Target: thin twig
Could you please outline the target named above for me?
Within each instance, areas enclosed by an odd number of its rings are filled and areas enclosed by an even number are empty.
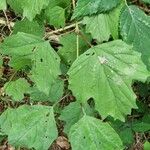
[[[59,34],[57,33],[63,32],[69,29],[74,28],[76,27],[76,23],[74,23],[72,24],[67,26],[63,28],[58,29],[50,32],[47,32],[44,38],[48,38],[50,36],[54,34]],[[83,22],[78,22],[78,24],[81,24]]]
[[[139,6],[139,8],[146,12],[146,13],[150,13],[150,12],[149,8]]]
[[[5,11],[3,10],[4,15],[6,19],[6,23],[8,27],[8,28],[10,31],[11,34],[12,32],[9,20]]]
[[[67,94],[60,99],[60,100],[55,103],[54,102],[53,108],[59,103],[67,97],[68,97],[70,93]]]
[[[77,47],[77,52],[76,50],[77,54],[77,59],[79,56],[79,29],[78,22],[76,22],[75,32],[77,33],[76,43]],[[72,0],[73,8],[75,11],[76,4],[75,0]]]
[[[4,92],[6,90],[10,83],[13,79],[17,73],[17,71],[15,71],[12,75],[7,83],[7,84],[4,88]]]
[[[84,34],[80,31],[78,34],[87,44],[90,48],[93,47]]]

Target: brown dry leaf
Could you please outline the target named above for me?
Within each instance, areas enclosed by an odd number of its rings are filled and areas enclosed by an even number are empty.
[[[69,150],[70,146],[69,141],[68,143],[68,139],[63,136],[59,136],[56,141],[56,144],[63,149],[68,150]]]

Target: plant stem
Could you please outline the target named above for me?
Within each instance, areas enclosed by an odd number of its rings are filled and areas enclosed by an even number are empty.
[[[60,102],[68,96],[69,96],[70,93],[67,94],[60,99],[60,100],[55,103],[54,102],[53,108]]]
[[[77,33],[76,43],[77,47],[76,53],[77,55],[77,59],[79,56],[79,29],[78,22],[76,22],[75,32]],[[75,0],[72,0],[73,8],[75,11],[76,3],[75,5]]]
[[[3,10],[4,15],[6,19],[6,23],[8,27],[8,28],[10,31],[11,34],[12,32],[9,20],[5,11]]]
[[[44,38],[48,38],[50,36],[54,34],[56,34],[60,32],[64,32],[66,30],[70,29],[74,27],[76,27],[76,23],[74,23],[72,24],[67,26],[63,28],[58,29],[47,33],[46,34]],[[81,24],[83,22],[78,22],[78,24]]]
[[[93,47],[84,34],[80,31],[78,34],[87,44],[89,47],[89,48]]]

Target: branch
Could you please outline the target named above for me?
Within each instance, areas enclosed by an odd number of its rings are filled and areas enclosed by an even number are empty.
[[[45,38],[47,38],[54,34],[59,34],[57,33],[63,32],[69,29],[74,28],[76,27],[76,23],[69,25],[63,28],[58,29],[53,31],[48,32],[45,34]],[[78,24],[81,24],[83,22],[78,22]]]
[[[5,18],[0,18],[0,25],[8,26],[7,21]],[[9,22],[10,27],[12,27],[16,24],[14,22]]]
[[[76,22],[75,33],[76,31],[77,36],[76,40],[77,50],[77,59],[79,56],[79,37],[78,32],[79,34],[79,29],[78,22]],[[76,5],[76,1],[74,0],[72,0],[73,9],[75,10]]]

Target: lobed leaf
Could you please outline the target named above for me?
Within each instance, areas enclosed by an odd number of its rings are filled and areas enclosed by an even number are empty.
[[[129,44],[133,45],[135,49],[136,50],[142,53],[142,58],[145,63],[148,67],[149,70],[150,68],[150,49],[149,51],[150,43],[150,17],[148,16],[141,10],[138,7],[134,6],[128,6],[122,13],[120,22],[120,26],[121,34],[123,38],[123,40]]]
[[[86,150],[84,149],[93,150],[112,150],[117,149],[122,150],[123,148],[121,140],[118,135],[112,127],[107,123],[102,122],[99,120],[95,118],[87,116],[84,116],[83,118],[79,120],[76,124],[72,126],[69,135],[69,137],[72,147],[73,150]]]
[[[84,110],[88,115],[93,116],[94,114],[94,112],[88,104],[86,102],[85,104],[81,106],[81,104],[76,101],[77,102],[73,102],[64,108],[64,110],[62,110],[61,114],[59,118],[59,119],[64,121],[65,123],[64,127],[64,131],[65,133],[69,133],[71,126],[78,122],[83,116],[84,114],[83,115],[83,110],[81,109],[85,109]]]
[[[89,15],[93,15],[93,14],[105,12],[110,10],[116,7],[120,2],[120,0],[109,0],[109,4],[108,1],[104,0],[78,0],[77,3],[77,4],[76,8],[72,17],[72,19],[78,18]]]
[[[5,39],[4,43],[2,43],[0,47],[1,47],[2,51],[3,54],[11,56],[11,61],[12,67],[16,67],[14,68],[18,70],[24,68],[26,67],[24,66],[29,66],[31,69],[29,77],[34,82],[36,87],[38,90],[48,96],[53,94],[50,93],[53,91],[53,85],[55,84],[57,88],[57,82],[60,87],[62,87],[64,83],[60,81],[60,85],[57,81],[58,81],[58,77],[61,73],[60,68],[60,59],[56,52],[52,49],[49,43],[50,42],[46,42],[35,36],[23,33],[18,33],[18,34],[10,36],[10,37]]]
[[[0,117],[0,123],[1,131],[8,135],[8,142],[13,146],[19,147],[34,148],[37,150],[47,150],[55,139],[56,139],[58,134],[53,112],[53,108],[50,107],[37,105],[38,106],[31,106],[23,105],[16,109],[12,109],[8,108]]]
[[[118,6],[118,7],[111,11],[110,12],[97,15],[90,17],[85,17],[83,21],[83,24],[86,24],[86,31],[87,33],[91,33],[91,34],[93,38],[94,39],[98,40],[98,42],[108,41],[110,37],[111,34],[113,38],[116,39],[118,38],[119,21],[119,19],[121,12],[122,8],[124,5],[124,3],[123,3]]]
[[[122,41],[120,40],[115,41],[93,47],[80,56],[72,65],[68,72],[69,78],[69,87],[72,91],[77,100],[81,102],[84,102],[91,98],[95,99],[95,106],[96,108],[102,116],[104,118],[110,115],[116,119],[124,120],[124,116],[131,113],[131,108],[137,108],[135,100],[136,96],[132,90],[131,86],[133,80],[138,80],[145,81],[149,75],[149,73],[146,68],[146,67],[141,60],[140,61],[141,57],[140,53],[133,51],[132,48]]]

